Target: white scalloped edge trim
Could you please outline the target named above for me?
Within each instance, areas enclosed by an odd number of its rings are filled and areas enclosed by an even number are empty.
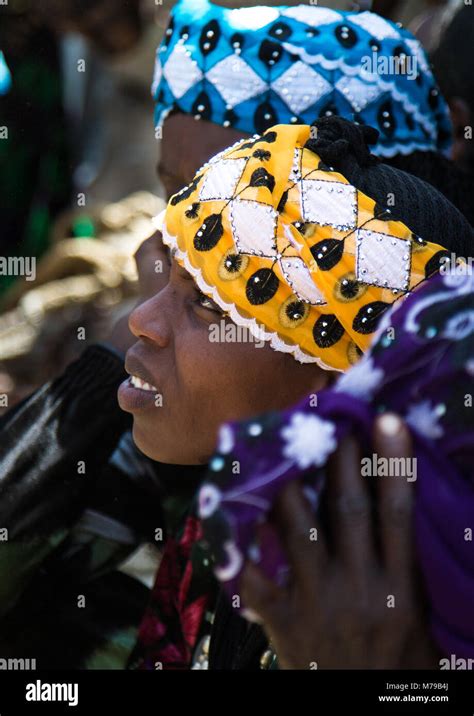
[[[414,141],[406,145],[398,143],[394,144],[389,147],[385,147],[379,142],[369,148],[374,155],[387,158],[391,158],[397,155],[402,155],[406,156],[411,154],[416,151],[437,151],[450,158],[450,152],[449,148],[441,152],[437,147],[434,142],[428,143],[423,143]],[[155,130],[164,124],[165,119],[169,115],[173,108],[171,107],[166,109],[162,112],[156,125]],[[230,151],[231,147],[221,151],[214,159]],[[195,173],[198,174],[209,165],[209,161]]]
[[[281,44],[285,49],[293,54],[297,54],[304,63],[310,66],[315,65],[321,65],[324,69],[331,70],[338,69],[350,76],[356,75],[365,81],[374,83],[384,91],[390,92],[396,101],[401,102],[405,111],[410,114],[413,114],[416,121],[424,127],[429,132],[433,139],[434,145],[427,145],[427,150],[436,149],[436,125],[425,116],[420,114],[416,106],[409,100],[408,96],[398,91],[394,82],[386,82],[376,73],[370,73],[365,71],[359,67],[350,65],[345,62],[342,57],[335,60],[330,60],[326,58],[320,53],[317,55],[311,55],[303,48],[285,42]],[[164,121],[172,108],[163,110],[154,129],[163,125]],[[160,81],[151,95],[155,98]],[[383,156],[394,156],[387,154],[383,154]]]
[[[221,297],[216,287],[208,285],[200,269],[193,266],[190,261],[187,253],[178,248],[177,237],[170,234],[167,230],[164,220],[163,211],[152,220],[156,227],[160,226],[163,243],[173,249],[175,257],[183,263],[185,268],[193,277],[201,291],[210,296],[221,309],[228,313],[230,317],[237,325],[247,328],[254,337],[260,341],[264,340],[270,343],[271,347],[277,351],[291,354],[299,362],[305,364],[314,363],[325,370],[344,372],[343,370],[326,365],[321,359],[303,352],[299,346],[285,343],[275,332],[267,331],[257,323],[256,318],[249,319],[242,316],[235,305],[226,303]]]
[[[281,44],[287,51],[299,56],[302,61],[309,65],[319,65],[328,70],[339,69],[349,75],[357,75],[364,80],[375,84],[383,90],[391,93],[395,100],[401,102],[406,112],[414,115],[415,118],[431,135],[435,140],[436,132],[436,126],[422,114],[420,114],[416,106],[409,100],[408,96],[398,91],[394,82],[386,82],[376,73],[367,73],[358,66],[352,66],[345,63],[342,57],[335,60],[330,60],[326,58],[320,53],[317,55],[311,55],[303,48],[285,42]]]
[[[428,129],[433,137],[432,142],[425,143],[414,141],[409,144],[405,145],[398,143],[394,144],[389,147],[385,147],[379,142],[370,148],[373,154],[384,157],[391,158],[399,154],[406,156],[416,151],[438,151],[450,158],[450,149],[448,148],[442,151],[437,147],[434,134],[437,132],[431,125]],[[158,120],[155,125],[155,130],[163,125],[167,117],[173,111],[173,105],[164,109],[160,114]],[[218,153],[214,159],[229,151],[230,147]],[[196,173],[198,173],[210,163],[208,162]],[[397,99],[398,92],[394,91],[393,96]],[[404,108],[411,112],[412,110],[408,110],[404,103]],[[240,141],[234,144],[233,146],[240,143]],[[415,109],[415,113],[418,117],[418,114]],[[415,106],[410,104],[410,108]],[[425,122],[421,121],[422,125]]]
[[[397,143],[389,147],[385,147],[379,144],[369,147],[372,154],[383,157],[391,158],[397,155],[401,155],[406,156],[411,154],[416,151],[428,152],[433,151],[437,152],[440,151],[433,143],[425,144],[414,141],[409,144],[405,145]],[[442,153],[449,157],[449,150]]]
[[[159,231],[163,233],[164,221],[165,216],[166,212],[166,208],[160,212],[160,213],[153,217],[152,217],[151,221],[154,227]]]

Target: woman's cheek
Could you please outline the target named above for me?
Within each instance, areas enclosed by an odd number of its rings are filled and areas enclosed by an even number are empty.
[[[267,373],[271,360],[262,354],[270,347],[258,348],[251,342],[225,341],[225,333],[216,341],[215,324],[209,324],[194,330],[181,329],[177,334],[176,357],[179,383],[185,392],[183,409],[193,416],[194,427],[200,426],[199,432],[207,431],[205,425],[210,427],[213,441],[220,425],[223,421],[247,417],[266,403],[267,383],[272,382]],[[263,388],[263,395],[259,394]]]

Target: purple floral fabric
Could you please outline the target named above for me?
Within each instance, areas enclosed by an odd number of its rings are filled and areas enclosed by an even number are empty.
[[[215,556],[215,573],[230,597],[238,592],[239,577],[246,559],[254,560],[271,577],[282,584],[288,576],[288,565],[276,533],[267,517],[284,484],[297,478],[303,481],[306,494],[316,509],[325,479],[325,464],[344,434],[356,433],[366,456],[375,453],[371,440],[374,420],[379,413],[391,410],[403,416],[412,433],[417,464],[415,521],[417,554],[430,602],[433,635],[443,652],[469,658],[474,656],[474,414],[472,405],[474,382],[474,279],[469,269],[460,267],[431,279],[385,316],[369,352],[331,388],[309,396],[287,411],[267,414],[245,422],[226,424],[221,428],[219,446],[199,495],[199,511],[206,537]]]

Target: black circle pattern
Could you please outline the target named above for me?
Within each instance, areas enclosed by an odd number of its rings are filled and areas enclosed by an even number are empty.
[[[254,123],[258,133],[263,133],[270,127],[278,123],[278,120],[276,112],[270,102],[262,102],[256,109],[254,115]]]
[[[319,348],[329,348],[338,342],[344,334],[344,328],[334,314],[327,314],[319,317],[315,323],[313,329],[313,337],[316,344]]]
[[[338,26],[335,30],[335,34],[336,38],[339,42],[344,48],[351,48],[357,43],[358,39],[356,32],[348,25],[343,24]]]
[[[199,44],[202,54],[205,56],[215,49],[221,36],[221,30],[218,22],[214,19],[207,23],[202,29],[200,37]]]
[[[283,22],[277,22],[270,28],[269,32],[270,36],[274,37],[275,39],[282,40],[287,40],[291,36],[292,32],[291,28],[287,24]]]
[[[258,56],[267,66],[271,67],[277,63],[280,60],[283,53],[283,49],[281,45],[272,41],[268,40],[263,40],[260,46]]]
[[[246,295],[249,302],[253,305],[260,305],[270,300],[275,294],[278,288],[279,284],[278,278],[272,270],[267,268],[263,268],[258,270],[248,279],[246,287]]]
[[[381,105],[378,110],[377,115],[377,122],[380,129],[382,133],[388,137],[391,137],[394,133],[397,127],[397,123],[395,118],[391,101],[388,100]]]
[[[250,180],[249,185],[255,187],[260,187],[264,186],[268,188],[271,193],[275,186],[275,179],[264,167],[260,167],[253,171]]]
[[[389,308],[391,304],[381,301],[374,301],[362,307],[358,312],[353,321],[353,329],[357,332],[363,334],[369,334],[375,331],[382,314]]]
[[[206,92],[202,90],[194,102],[192,106],[192,113],[193,115],[205,120],[210,120],[212,115],[212,108],[210,99]]]
[[[321,271],[326,271],[331,269],[339,262],[343,255],[344,251],[344,241],[342,240],[328,238],[321,241],[316,244],[311,248],[311,253]]]
[[[334,289],[334,294],[337,300],[344,302],[348,302],[353,301],[361,297],[367,290],[368,286],[360,283],[353,272],[351,272],[341,277],[336,283]]]
[[[194,240],[194,247],[199,251],[208,251],[216,246],[224,232],[221,215],[219,214],[210,214],[205,220],[196,233]]]

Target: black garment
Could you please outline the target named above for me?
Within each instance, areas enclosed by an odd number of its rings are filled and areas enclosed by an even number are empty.
[[[91,346],[57,379],[45,385],[0,418],[0,528],[8,531],[7,538],[0,534],[0,658],[34,658],[38,668],[124,668],[149,597],[149,588],[116,569],[145,541],[161,547],[155,540],[155,528],[172,529],[174,513],[192,498],[203,470],[157,464],[142,455],[134,446],[130,436],[131,416],[119,409],[116,396],[117,388],[126,376],[122,359],[106,346]],[[78,608],[78,597],[85,596],[85,608]]]
[[[221,592],[218,599],[211,634],[209,653],[209,670],[239,670],[252,671],[261,669],[260,661],[263,654],[268,647],[268,641],[260,626],[248,622],[236,613],[230,604],[227,596]]]
[[[191,501],[207,468],[162,465],[147,459],[135,448],[130,437],[131,417],[118,409],[116,390],[125,376],[122,358],[105,346],[91,346],[60,377],[41,388],[0,418],[0,527],[8,529],[8,541],[0,541],[0,658],[35,658],[37,669],[124,668],[149,598],[149,588],[116,569],[141,543],[154,542],[155,527],[163,525],[165,533],[173,531]],[[222,595],[217,606],[211,638],[210,665],[212,669],[258,669],[267,641],[261,629],[238,616]],[[86,609],[77,609],[77,597],[86,596]],[[85,470],[78,473],[78,462],[83,462]]]
[[[79,360],[71,364],[60,377],[45,385],[0,419],[0,524],[9,530],[9,541],[33,534],[47,537],[58,529],[72,524],[83,510],[87,499],[101,469],[105,467],[123,432],[130,428],[131,417],[118,409],[116,394],[117,388],[126,376],[122,362],[117,355],[101,345],[87,348]]]

